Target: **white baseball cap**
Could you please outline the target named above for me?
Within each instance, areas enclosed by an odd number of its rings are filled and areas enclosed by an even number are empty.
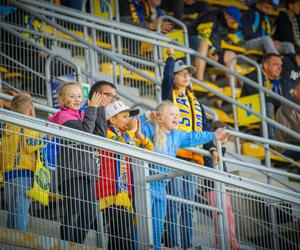
[[[182,60],[179,60],[175,62],[174,69],[174,73],[175,73],[179,72],[185,69],[188,69],[191,74],[194,74],[196,71],[195,67],[194,67],[190,65],[186,65]]]
[[[130,117],[133,116],[135,116],[139,114],[139,109],[136,109],[132,110],[126,105],[121,101],[115,101],[105,106],[105,114],[106,120],[110,119],[112,117],[121,112],[128,111],[130,112]]]

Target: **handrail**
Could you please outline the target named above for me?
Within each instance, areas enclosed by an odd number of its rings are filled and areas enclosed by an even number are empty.
[[[17,60],[16,60],[13,58],[7,55],[0,51],[0,56],[5,58],[9,60],[10,61],[11,61],[16,64],[28,71],[32,73],[41,78],[45,79],[45,76],[41,74],[40,73],[33,70],[29,67],[23,64]]]
[[[130,34],[130,36],[126,33],[120,33],[120,31],[109,28],[111,32],[115,34],[119,34],[124,36],[133,38],[137,40],[149,42],[153,43],[154,45],[158,45],[163,47],[167,46],[199,58],[216,67],[221,69],[225,72],[235,76],[236,77],[241,80],[248,83],[249,85],[257,87],[257,83],[251,80],[232,71],[223,65],[220,64],[207,57],[202,56],[197,52],[187,47],[175,45],[177,43],[173,40],[169,41],[168,45],[162,42],[155,40],[148,39],[139,35],[137,36]],[[262,86],[257,89],[261,89],[270,96],[276,98],[281,102],[286,104],[300,111],[300,106],[285,98],[277,94]],[[63,17],[59,15],[52,13],[48,13],[46,14],[54,17],[58,17],[58,16],[62,19],[67,20],[71,20],[75,22],[80,22],[81,25],[86,25],[90,27],[98,26],[81,20],[79,21],[75,19],[71,19],[70,17]],[[156,81],[143,72],[139,74],[147,79],[160,86],[160,83]],[[75,39],[81,41],[79,37],[75,38],[73,33],[69,33],[67,29],[61,30]],[[100,48],[92,46],[90,43],[86,43],[86,45],[91,47],[99,53],[101,53]],[[127,64],[125,67],[137,73],[134,69],[134,67],[130,67],[130,63],[129,66]],[[28,7],[29,9],[42,12],[42,11],[33,7]],[[208,90],[205,85],[200,86]],[[123,62],[117,61],[119,63],[124,66]],[[163,40],[163,36],[161,36],[159,40]],[[12,2],[17,2],[14,0],[12,0]],[[104,52],[109,53],[108,50]],[[35,12],[33,15],[37,15]],[[110,57],[103,53],[106,56]],[[46,23],[45,19],[43,19]]]
[[[70,65],[71,66],[75,67],[76,71],[76,78],[77,82],[81,83],[81,70],[79,66],[74,62],[73,62],[62,56],[54,53],[52,53],[46,60],[45,69],[46,81],[47,81],[46,85],[47,93],[47,99],[49,107],[51,106],[52,102],[52,95],[50,85],[51,78],[50,69],[51,64],[54,58],[58,58],[65,63]]]
[[[114,152],[128,155],[130,157],[149,161],[154,164],[162,165],[174,170],[182,170],[182,163],[186,167],[184,168],[189,174],[193,174],[216,181],[235,186],[244,188],[257,193],[266,194],[277,199],[281,199],[298,204],[300,204],[300,194],[268,185],[241,177],[228,174],[217,170],[204,167],[199,168],[199,165],[187,162],[182,160],[152,152],[104,138],[91,134],[55,124],[36,118],[27,116],[3,109],[0,109],[1,121],[8,123],[10,123],[27,128],[32,128],[34,123],[34,129],[40,132],[57,136],[95,147],[99,147]]]
[[[296,145],[286,143],[264,138],[257,136],[247,134],[231,130],[226,130],[233,136],[238,136],[244,139],[246,139],[258,142],[275,146],[295,151],[300,152],[300,146],[294,146]]]
[[[38,17],[45,21],[53,24],[61,30],[75,39],[80,41],[96,50],[98,52],[103,54],[108,53],[107,57],[110,57],[108,52],[106,51],[102,51],[100,48],[96,47],[82,39],[60,26],[47,19],[42,16],[38,15]],[[255,113],[252,110],[245,107],[236,102],[233,102],[231,99],[224,95],[215,91],[208,86],[203,85],[198,81],[193,80],[195,83],[200,85],[219,96],[220,96],[227,101],[241,107],[242,108],[250,112],[251,112],[260,117],[260,115]],[[239,75],[234,72],[230,72],[230,70],[225,67],[225,66],[217,64],[214,61],[208,58],[206,58],[208,62],[212,61],[212,64],[216,64],[217,65],[225,71],[230,73],[243,80],[254,84],[257,85],[256,83],[244,77]],[[286,128],[278,123],[274,122],[274,121],[267,117],[263,117],[267,122],[272,124],[277,127],[281,128],[286,129],[286,132],[297,138],[300,138],[299,134]],[[139,73],[135,68],[129,64],[129,65],[121,60],[117,60],[120,64],[124,65],[133,71]],[[141,74],[141,75],[149,80],[154,80],[146,74]],[[193,51],[193,54],[199,57],[203,57],[198,53]],[[28,8],[21,4],[22,5],[19,7],[23,7],[28,10]],[[179,50],[185,50],[185,48],[182,48],[178,47]],[[17,1],[11,0],[15,3]],[[21,3],[17,3],[18,6]],[[38,14],[34,13],[32,14],[36,15]],[[188,49],[186,50],[190,51],[192,50]],[[291,101],[286,101],[286,103],[287,103]],[[177,49],[176,45],[174,47]],[[291,102],[293,105],[295,104]],[[166,45],[161,45],[164,46]],[[114,58],[117,59],[119,58]]]
[[[154,39],[148,39],[140,35],[145,31],[142,29],[138,29],[138,35],[129,34],[118,30],[111,29],[111,28],[115,22],[110,23],[105,25],[111,25],[109,31],[117,35],[118,34],[127,37],[133,38],[137,40],[142,41],[148,42],[158,46],[174,48],[175,49],[194,56],[201,59],[214,66],[221,69],[225,72],[230,74],[247,83],[252,86],[257,86],[257,83],[245,77],[240,75],[221,64],[216,62],[213,60],[200,54],[197,52],[185,46],[179,46],[175,41],[171,39],[167,39],[163,36],[156,36],[156,38],[162,41],[166,41],[169,43],[167,44]],[[283,103],[284,103],[295,108],[295,109],[300,111],[300,105],[296,105],[291,101],[271,91],[265,87],[258,87],[270,96],[276,98]],[[72,22],[78,23],[82,25],[86,25],[90,27],[97,27],[97,25],[87,22],[82,20],[74,19],[53,13],[47,13],[48,16],[59,17],[64,20],[72,20]],[[22,8],[30,9],[34,11],[33,15],[37,15],[36,12],[44,12],[38,8],[30,7],[25,7],[20,3],[15,0],[11,0],[14,4],[18,5]],[[131,25],[127,25],[123,23],[123,29],[133,33],[137,33],[137,29],[132,29]],[[75,11],[68,11],[69,14],[76,16],[81,15]],[[105,19],[101,19],[100,23],[98,17],[98,21],[94,20],[95,23],[99,23],[103,25],[103,20],[105,24]],[[148,75],[145,76],[141,74],[142,76],[151,81]],[[48,5],[49,8],[56,9],[57,7]],[[101,28],[104,32],[109,30],[102,27]],[[22,0],[26,2],[31,2],[31,0]],[[208,90],[205,85],[200,86]],[[150,36],[155,38],[155,33]],[[80,40],[75,38],[71,32],[73,38],[80,41]],[[96,49],[93,47],[97,52],[101,53]],[[70,34],[64,31],[62,31],[69,35]],[[122,29],[118,24],[118,28]],[[158,82],[154,81],[155,85]],[[56,10],[59,11],[60,7]],[[152,32],[148,31],[147,34]],[[38,6],[40,5],[36,3]],[[119,64],[123,65],[122,63]]]
[[[74,34],[74,33],[43,16],[37,13],[32,11],[33,10],[32,8],[18,2],[14,0],[11,1],[17,6],[27,11],[33,13],[31,14],[35,16],[46,23],[50,24],[51,25],[57,29],[63,32],[71,37],[92,48],[97,52],[102,54],[107,57],[112,58],[118,63],[124,66],[130,70],[141,75],[142,76],[147,79],[158,85],[161,83],[147,74],[128,63],[117,57],[116,57],[114,53],[110,52],[99,47],[93,44],[88,42],[84,39]]]
[[[137,29],[133,26],[129,24],[117,22],[113,22],[111,21],[97,16],[97,17],[89,13],[85,13],[84,17],[80,11],[69,8],[65,6],[59,6],[53,5],[49,3],[46,1],[24,0],[18,1],[13,0],[10,2],[17,3],[15,2],[22,3],[26,3],[32,7],[35,6],[52,9],[56,12],[60,12],[64,14],[64,15],[73,16],[80,20],[80,21],[87,20],[88,22],[92,22],[98,24],[107,26],[113,28],[117,30],[123,30],[131,32],[143,37],[150,37],[154,39],[158,39],[168,43],[173,41],[173,40],[169,38],[156,33],[146,29]]]
[[[34,106],[37,110],[43,111],[49,113],[56,113],[58,110],[41,104],[33,102]],[[13,99],[13,96],[8,95],[3,93],[0,93],[0,99],[2,99],[10,101]]]
[[[167,15],[164,15],[160,17],[158,23],[158,27],[157,32],[160,33],[161,33],[161,26],[164,20],[169,20],[177,24],[183,29],[184,35],[184,42],[185,46],[189,47],[188,31],[186,25],[181,21],[171,16]],[[186,57],[186,62],[189,66],[191,63],[190,54],[187,54]]]
[[[244,56],[240,55],[237,55],[231,60],[230,65],[230,69],[233,69],[235,63],[233,63],[239,59],[241,59],[255,66],[256,70],[257,70],[258,86],[261,87],[263,86],[262,77],[262,71],[258,63]],[[266,118],[266,108],[265,95],[263,90],[259,89],[259,97],[261,109],[261,115]],[[265,150],[266,148],[265,155],[265,163],[267,167],[271,168],[271,163],[270,154],[269,149],[268,151],[269,146],[268,144],[264,144]],[[261,123],[262,125],[262,136],[265,138],[269,138],[268,131],[268,124],[264,118]],[[233,98],[233,94],[235,90],[233,78],[231,75],[230,85],[231,84],[232,97],[235,101],[235,95]],[[233,105],[235,108],[235,113],[236,117],[234,118],[237,118],[237,107]],[[271,184],[271,180],[269,176],[267,177],[268,181],[268,184]]]
[[[100,28],[104,31],[108,31],[107,29],[103,29],[103,26],[99,27],[95,24],[105,25],[110,27],[110,32],[135,39],[139,41],[143,41],[151,43],[160,46],[165,47],[169,47],[194,56],[199,58],[205,61],[209,64],[222,70],[227,73],[233,75],[242,81],[245,82],[254,87],[257,86],[257,83],[249,79],[244,76],[240,75],[221,64],[216,62],[208,57],[202,55],[186,46],[180,46],[173,40],[161,35],[158,35],[157,33],[143,29],[136,29],[134,26],[124,23],[110,22],[108,20],[104,19],[98,17],[96,18],[86,13],[83,17],[78,11],[69,8],[63,7],[59,7],[43,2],[36,2],[32,0],[22,0],[22,2],[26,2],[36,6],[49,7],[57,12],[61,12],[70,15],[68,17],[64,16],[54,13],[47,13],[48,16],[59,17],[64,20],[68,19],[82,25],[86,25],[91,28],[96,27]],[[300,106],[289,100],[271,91],[265,87],[258,87],[263,89],[265,93],[272,97],[277,98],[281,102],[293,107],[300,112]],[[37,8],[33,7],[28,7],[32,10],[43,13],[43,11]],[[15,0],[10,0],[17,5],[22,3]],[[86,22],[81,19],[86,19],[95,23]],[[73,19],[70,16],[78,17],[77,19]],[[146,39],[147,36],[151,37],[153,39]],[[204,85],[203,88],[209,90]],[[127,32],[134,33],[129,35]],[[81,20],[77,20],[79,16]],[[128,32],[119,31],[124,30]],[[146,77],[144,78],[151,80]]]
[[[298,139],[300,139],[300,134],[290,129],[275,121],[268,117],[264,116],[263,116],[259,113],[247,107],[227,96],[215,90],[209,86],[207,85],[204,87],[205,84],[200,84],[202,83],[194,78],[192,78],[192,82],[204,88],[213,93],[217,96],[228,102],[237,106],[259,117],[262,119],[264,119],[270,124],[271,124],[277,128],[284,129],[286,133]],[[298,105],[299,106],[300,108],[300,105]]]
[[[287,188],[293,191],[297,191],[292,187],[275,177],[269,174],[274,174],[278,176],[286,176],[286,172],[281,170],[276,170],[276,172],[272,171],[275,169],[271,168],[267,168],[263,165],[257,165],[245,162],[241,160],[237,159],[233,159],[229,158],[227,156],[222,159],[224,162],[228,162],[236,165],[251,169],[256,168],[256,170],[270,178],[276,181]],[[200,154],[211,158],[212,156],[210,152],[206,150],[198,148],[186,148],[192,152]],[[299,175],[294,176],[294,174],[291,174],[293,175],[289,177],[296,177],[296,179],[300,177]],[[231,152],[227,152],[228,155]]]

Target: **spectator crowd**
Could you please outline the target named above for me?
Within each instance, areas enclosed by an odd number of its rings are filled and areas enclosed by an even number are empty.
[[[139,114],[139,110],[130,108],[123,102],[118,100],[117,89],[113,83],[105,81],[98,81],[91,86],[88,103],[84,102],[82,88],[79,82],[69,82],[62,85],[58,91],[60,110],[48,118],[51,122],[123,143],[177,158],[211,168],[220,162],[221,157],[216,150],[216,140],[222,143],[222,154],[226,151],[225,144],[230,138],[225,129],[228,125],[219,121],[211,125],[205,113],[202,101],[197,98],[190,84],[192,76],[201,81],[205,80],[206,62],[196,57],[190,66],[183,59],[177,60],[174,50],[169,48],[163,74],[161,94],[162,101],[154,110]],[[160,18],[169,12],[188,26],[191,47],[200,54],[228,67],[232,60],[240,51],[261,51],[264,55],[256,60],[261,64],[261,72],[253,71],[245,76],[256,83],[260,73],[265,88],[300,105],[300,5],[300,0],[286,0],[283,4],[284,8],[275,19],[271,20],[269,13],[274,3],[270,0],[257,0],[243,14],[236,6],[229,6],[215,10],[206,1],[186,0],[119,0],[121,21],[143,28],[167,34],[177,28],[176,24]],[[108,249],[136,249],[134,189],[134,165],[128,157],[100,149],[96,154],[89,147],[66,140],[61,140],[56,162],[58,192],[64,196],[62,208],[60,235],[62,240],[83,243],[90,228],[95,227],[98,207],[103,213],[109,231]],[[1,137],[0,172],[5,184],[5,198],[9,215],[7,219],[7,227],[23,231],[27,230],[29,208],[32,201],[26,192],[32,188],[38,157],[36,153],[46,146],[47,142],[33,129],[24,129],[8,124],[1,124],[2,132]],[[193,223],[194,205],[167,199],[168,194],[194,202],[198,186],[196,175],[185,175],[181,178],[163,179],[150,181],[150,194],[154,249],[161,249],[161,243],[170,248],[181,247],[185,249],[193,247]],[[300,133],[300,114],[298,109],[282,103],[272,96],[266,95],[266,113],[268,117],[274,119],[294,131]],[[13,101],[5,106],[15,112],[34,117],[35,111],[31,96],[27,93],[15,94]],[[234,218],[229,196],[226,192],[226,203],[231,249],[240,249],[235,234]],[[269,125],[268,130],[270,138],[300,146],[299,141],[286,133]],[[216,206],[216,194],[213,181],[205,180],[204,195],[211,206]],[[162,166],[153,164],[149,166],[150,176],[161,173],[168,174],[170,170]],[[258,88],[243,83],[241,96],[250,96],[258,93]],[[210,152],[211,157],[204,157],[200,154],[185,150],[189,147],[204,148]],[[60,3],[81,10],[82,1],[61,1]],[[284,150],[283,154],[297,161],[300,161],[299,152]],[[215,234],[218,235],[216,215],[214,213]],[[177,226],[180,214],[181,228]],[[229,75],[225,75],[225,79],[229,83]],[[216,238],[216,246],[220,245]]]

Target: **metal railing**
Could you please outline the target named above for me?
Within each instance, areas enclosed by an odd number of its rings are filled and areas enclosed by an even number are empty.
[[[168,46],[176,49],[185,53],[193,55],[202,59],[206,61],[214,66],[219,68],[226,72],[251,85],[252,86],[257,86],[256,83],[244,77],[237,74],[224,66],[219,64],[208,58],[205,58],[196,52],[190,49],[185,47],[181,47],[174,45],[174,40],[172,43],[168,44]],[[294,107],[296,110],[300,110],[300,107],[292,102],[270,91],[264,87],[259,87],[259,89],[263,89],[264,92],[286,104]],[[217,91],[213,90],[204,84],[200,82],[195,81],[195,83],[208,90],[215,94],[215,95],[248,111],[246,107],[238,104]],[[163,47],[167,45],[159,41],[150,40],[146,37],[137,36],[130,34],[131,37],[139,41],[143,41],[150,42],[154,45],[162,46]],[[273,119],[266,118],[266,123],[272,123],[275,127],[283,129],[283,127],[271,120]],[[147,74],[140,74],[145,78],[159,86],[159,83],[152,78],[145,75]],[[298,134],[290,130],[287,130],[287,133],[297,138],[300,138]],[[135,33],[130,26],[124,25],[122,29]],[[94,22],[102,25],[107,23],[107,20],[99,20]],[[144,31],[142,31],[143,35],[145,33],[154,38],[157,35]],[[94,21],[93,17],[89,17],[87,15],[86,19]],[[122,33],[117,34],[120,34],[125,37],[129,35]],[[128,68],[134,72],[139,72],[132,68]],[[73,11],[68,11],[64,9],[63,11],[68,12],[69,14]],[[32,8],[36,11],[40,11],[38,8]],[[114,27],[121,29],[118,24]],[[118,61],[116,62],[121,63],[119,64],[129,66]],[[116,34],[117,32],[112,30],[110,31]],[[53,16],[58,17],[59,15],[53,14]],[[92,48],[99,52],[101,51],[94,48]],[[84,23],[84,25],[89,25],[88,23]],[[78,15],[78,13],[74,13],[74,15]],[[43,12],[40,9],[41,14]],[[71,19],[75,22],[76,20]],[[30,2],[29,0],[25,2]],[[163,40],[163,37],[160,39]]]
[[[201,168],[197,165],[140,149],[93,135],[37,119],[25,116],[1,109],[0,122],[7,124],[1,129],[2,135],[2,142],[10,140],[7,135],[27,138],[33,140],[42,140],[29,134],[27,130],[35,130],[49,136],[59,138],[59,152],[56,165],[56,172],[58,176],[53,179],[59,193],[50,205],[43,207],[36,202],[32,203],[32,210],[30,214],[30,224],[26,229],[28,234],[41,235],[45,239],[43,244],[51,244],[56,243],[67,248],[71,246],[69,242],[83,243],[87,245],[107,248],[107,244],[114,242],[119,245],[122,240],[124,245],[131,244],[138,245],[139,249],[160,248],[160,245],[154,245],[157,240],[152,233],[153,227],[157,226],[155,220],[156,216],[151,208],[153,204],[153,197],[164,197],[164,188],[157,190],[155,184],[161,185],[167,189],[169,185],[178,184],[190,185],[204,193],[203,200],[194,200],[194,198],[183,197],[175,193],[167,196],[167,204],[166,216],[161,217],[169,229],[169,244],[174,243],[173,235],[179,235],[179,230],[191,230],[193,234],[193,240],[194,246],[212,247],[224,249],[228,249],[232,244],[245,245],[259,249],[272,248],[273,244],[278,244],[280,249],[293,249],[299,244],[299,214],[300,197],[298,193],[274,187],[244,178],[232,175],[213,169]],[[97,209],[99,201],[86,200],[92,191],[84,180],[62,183],[61,171],[67,171],[71,170],[79,173],[87,173],[86,178],[91,177],[97,179],[97,170],[94,174],[82,169],[88,167],[83,163],[85,159],[90,159],[89,167],[95,156],[100,158],[100,169],[105,167],[111,161],[122,161],[130,163],[134,181],[134,197],[131,201],[134,205],[134,212],[117,206],[112,207],[106,206],[104,200],[100,200],[101,211]],[[81,217],[86,223],[95,217],[104,219],[97,222],[97,229],[88,227],[83,224],[70,224],[66,216],[75,213],[75,207],[82,205],[82,201],[86,202]],[[193,210],[192,225],[186,226],[172,216],[172,205],[181,206],[187,206]],[[113,234],[113,215],[121,213],[123,223],[116,225],[123,234],[118,241]],[[70,193],[68,188],[74,189],[76,184],[86,195],[82,198]],[[7,241],[18,240],[17,235],[5,228],[7,237],[2,239]],[[6,179],[4,183],[6,190],[17,191],[17,186]],[[105,179],[100,179],[102,193],[108,190],[101,185],[106,181],[117,182],[109,176]],[[2,160],[8,156],[10,147],[1,147]],[[188,180],[182,175],[193,175],[198,177],[194,180]],[[273,208],[278,221],[271,220],[270,215]],[[169,170],[163,173],[152,166],[159,166]],[[58,210],[57,203],[63,205],[62,214]],[[292,145],[283,145],[288,148],[300,151]],[[270,237],[275,233],[276,241],[272,243]],[[7,203],[9,194],[5,193],[3,198]],[[132,218],[129,213],[135,217],[136,223],[132,224]],[[75,161],[76,155],[81,156],[81,160]],[[72,233],[76,233],[80,236],[75,239]],[[214,187],[206,182],[215,182]],[[275,144],[279,142],[268,141],[269,144]],[[226,192],[222,187],[226,183]],[[226,230],[228,221],[230,230]],[[69,237],[61,233],[66,231]],[[10,215],[18,216],[13,211]],[[228,197],[231,201],[228,208]],[[220,190],[217,182],[221,183]],[[23,128],[23,131],[15,128]]]
[[[204,84],[200,82],[194,81],[197,83],[201,86],[205,88],[210,90],[211,92],[216,94],[216,95],[224,98],[224,95],[221,94],[211,89]],[[177,46],[173,46],[171,43],[170,47],[172,47],[172,46],[177,49],[182,51],[186,51],[187,53],[191,53],[191,50],[186,50],[186,48],[179,47]],[[156,41],[153,41],[149,40],[155,44],[162,46],[166,46],[161,43]],[[137,68],[132,67],[131,69],[135,72],[140,73]],[[238,106],[247,110],[248,109],[244,107],[233,102],[235,104]],[[299,136],[298,134],[292,131],[291,133],[295,136]],[[90,43],[87,43],[86,41],[85,46],[89,47]],[[77,40],[78,37],[74,35],[73,34],[73,38],[74,38]],[[123,60],[118,61],[123,64],[121,65],[127,65],[123,63]],[[231,102],[233,101],[229,98],[228,98],[224,100],[229,100],[229,102]],[[150,77],[146,77],[147,79],[152,80],[154,80]],[[86,26],[89,27],[98,27],[96,26]],[[98,50],[92,47],[94,49],[98,52],[99,52]],[[288,100],[286,104],[290,104]],[[67,32],[66,34],[70,35],[71,34]],[[239,76],[241,80],[242,79],[244,78]],[[59,17],[54,15],[53,15],[53,17]],[[66,10],[62,8],[64,12]],[[73,12],[71,11],[67,11],[71,13]],[[268,118],[266,119],[268,123]],[[57,28],[60,28],[58,25]],[[284,127],[282,126],[281,126],[282,129]],[[251,111],[250,109],[247,111]],[[38,12],[38,9],[34,9],[37,10]],[[74,16],[76,14],[77,15],[75,12]],[[102,20],[99,21],[102,22]],[[139,38],[140,40],[142,39],[140,38]],[[150,32],[145,32],[148,33]],[[198,56],[200,57],[199,54]],[[110,57],[113,58],[115,57]],[[43,2],[42,4],[44,4]],[[90,18],[89,16],[88,18]],[[295,105],[294,103],[293,105]],[[280,127],[280,125],[278,126]],[[151,35],[152,37],[152,34]],[[134,100],[133,101],[134,103]],[[272,120],[271,121],[272,123]]]

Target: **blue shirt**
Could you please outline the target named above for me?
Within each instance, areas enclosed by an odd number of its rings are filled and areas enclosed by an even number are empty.
[[[141,122],[142,133],[146,136],[153,142],[154,146],[156,152],[167,155],[172,157],[176,157],[177,152],[179,148],[193,147],[198,145],[207,143],[215,139],[215,133],[211,132],[197,132],[193,131],[191,132],[187,132],[179,130],[175,130],[171,131],[167,134],[167,148],[164,150],[157,146],[153,140],[155,135],[155,131],[154,127],[152,123],[148,123],[145,114],[139,117]],[[155,168],[162,172],[167,173],[171,171],[163,167]]]

